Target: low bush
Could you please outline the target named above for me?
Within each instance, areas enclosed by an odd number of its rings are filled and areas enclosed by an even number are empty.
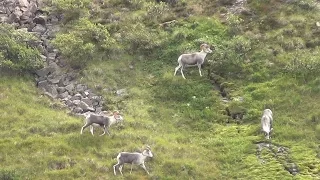
[[[63,32],[57,35],[57,36],[53,41],[54,45],[61,50],[63,56],[67,58],[70,64],[75,67],[83,67],[89,62],[93,60],[97,56],[95,56],[98,52],[102,52],[102,54],[109,52],[111,50],[112,46],[116,46],[115,41],[110,35],[106,27],[106,26],[99,24],[95,24],[87,18],[81,18],[73,24],[70,28],[68,32]]]
[[[27,32],[19,30],[15,30],[12,25],[4,24],[0,24],[0,50],[1,48],[0,57],[0,68],[4,68],[12,70],[21,71],[25,71],[32,72],[42,67],[43,65],[42,59],[40,57],[40,52],[34,47],[28,46],[28,42],[35,40],[35,37]]]

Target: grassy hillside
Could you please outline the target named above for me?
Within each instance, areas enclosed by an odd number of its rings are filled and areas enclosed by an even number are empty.
[[[176,5],[156,4],[150,1],[130,1],[108,0],[103,5],[84,0],[79,5],[71,1],[55,1],[56,11],[65,13],[64,27],[66,31],[62,31],[53,42],[69,60],[72,66],[81,63],[78,77],[106,99],[105,109],[120,109],[126,119],[124,125],[111,128],[112,136],[92,137],[87,129],[82,136],[79,131],[84,120],[68,115],[61,102],[51,101],[35,88],[31,76],[24,77],[2,73],[0,77],[0,120],[3,126],[0,136],[0,179],[211,179],[320,179],[319,140],[320,136],[319,73],[319,27],[314,25],[320,16],[315,1],[309,1],[285,3],[275,0],[263,2],[249,1],[247,6],[252,13],[226,17],[219,14],[226,12],[230,5],[221,1],[180,1]],[[130,167],[124,166],[124,176],[114,177],[112,167],[118,152],[139,150],[146,144],[151,145],[154,157],[145,164],[151,173],[148,177],[140,167],[134,167],[133,173],[129,175]],[[196,68],[185,69],[186,81],[180,76],[172,76],[180,53],[196,51],[202,41],[215,46],[215,52],[207,57],[208,62],[203,71],[204,77],[200,77]],[[274,133],[271,141],[266,141],[260,131],[260,117],[264,108],[270,108],[274,113]],[[243,120],[234,120],[226,114],[225,108],[242,110],[245,114]],[[274,149],[265,148],[261,151],[260,160],[257,155],[257,144],[262,142],[272,142]],[[224,87],[230,102],[223,102],[220,92],[216,90],[215,86]],[[299,172],[296,176],[291,175],[288,171],[293,162],[298,166]],[[127,95],[117,96],[114,91],[125,88]],[[159,27],[160,23],[176,20],[173,24]],[[288,148],[282,155],[275,146]],[[73,51],[80,44],[84,49]]]

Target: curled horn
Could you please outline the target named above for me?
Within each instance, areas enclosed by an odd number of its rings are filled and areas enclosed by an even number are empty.
[[[148,144],[146,147],[146,149],[151,150],[151,148]]]
[[[114,110],[113,113],[113,115],[118,115],[119,113],[119,111],[118,110]]]
[[[201,44],[200,47],[200,49],[202,49],[208,44]]]

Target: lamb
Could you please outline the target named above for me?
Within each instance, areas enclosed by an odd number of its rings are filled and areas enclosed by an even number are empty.
[[[122,122],[123,121],[123,117],[120,115],[119,115],[118,111],[116,111],[110,116],[101,115],[90,113],[88,113],[84,114],[86,118],[85,119],[85,124],[81,129],[81,134],[82,134],[84,129],[89,126],[90,126],[90,131],[93,136],[94,134],[93,129],[93,125],[98,125],[104,129],[104,130],[103,134],[99,135],[101,136],[105,134],[107,132],[108,135],[110,135],[109,130],[110,126],[116,123]]]
[[[261,120],[262,131],[264,132],[266,139],[270,139],[270,135],[272,130],[273,130],[272,126],[273,120],[272,114],[273,115],[272,111],[269,109],[265,109],[263,112],[263,114]]]
[[[153,155],[149,146],[147,146],[143,151],[142,153],[134,152],[133,153],[127,152],[120,152],[117,157],[117,161],[119,161],[113,167],[114,171],[114,175],[116,175],[116,168],[118,168],[122,176],[122,169],[125,163],[131,164],[131,168],[130,175],[132,171],[132,165],[134,164],[139,165],[145,170],[147,174],[149,174],[148,170],[146,168],[144,163],[146,158],[149,157],[153,157]]]
[[[183,78],[186,79],[183,73],[183,69],[186,67],[194,66],[198,66],[200,76],[202,76],[201,70],[201,66],[204,62],[207,53],[212,53],[212,50],[211,50],[209,45],[205,44],[201,44],[200,49],[202,50],[199,52],[188,54],[183,54],[179,56],[178,61],[179,65],[175,68],[174,76],[175,76],[177,72],[181,67],[181,73]]]

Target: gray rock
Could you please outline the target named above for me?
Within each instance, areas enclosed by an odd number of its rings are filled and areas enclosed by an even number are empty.
[[[82,98],[81,94],[78,93],[76,94],[69,99],[73,101],[74,100],[81,100]]]
[[[41,77],[44,77],[53,72],[55,70],[51,67],[45,67],[41,69],[36,71],[36,74]]]
[[[29,5],[29,4],[28,0],[18,0],[20,7],[28,7]]]
[[[7,11],[5,6],[1,5],[0,6],[0,14],[6,14]]]
[[[35,14],[38,8],[37,4],[38,3],[31,1],[28,7],[28,11],[29,11],[33,14]]]
[[[38,85],[38,88],[45,90],[46,88],[49,84],[47,80],[42,81],[38,82],[37,87]]]
[[[48,53],[46,48],[40,44],[37,46],[37,48],[43,55],[47,55]]]
[[[0,14],[0,23],[3,23],[8,22],[8,18],[9,19],[6,14]]]
[[[86,91],[83,93],[86,98],[90,93],[87,91]]]
[[[44,95],[45,95],[51,99],[52,100],[56,99],[55,98],[53,95],[48,92],[45,92]]]
[[[72,101],[70,100],[65,100],[65,104],[69,107],[72,107],[73,105]]]
[[[49,85],[45,87],[47,92],[49,92],[55,99],[58,95],[57,87],[53,85]]]
[[[65,92],[61,93],[60,92],[58,97],[61,99],[68,98],[69,94],[66,90]]]
[[[46,56],[41,54],[40,56],[44,63],[45,62],[46,62],[47,57]]]
[[[91,100],[88,98],[82,98],[81,100],[87,104],[89,106],[93,106],[92,100]]]
[[[77,105],[79,105],[81,101],[79,100],[74,100],[73,99],[72,104]]]
[[[58,87],[57,90],[59,94],[66,92],[66,91],[65,87]]]
[[[33,21],[34,23],[43,25],[44,27],[46,24],[47,20],[47,16],[41,15],[37,16],[33,19]]]
[[[15,7],[13,14],[19,19],[21,15],[22,17],[22,13],[23,13],[20,9],[19,7]]]
[[[19,17],[18,17],[14,14],[13,13],[11,14],[10,15],[7,20],[8,23],[11,24],[19,21]]]
[[[95,113],[99,114],[100,113],[102,112],[102,107],[96,107],[95,109]]]
[[[32,33],[33,32],[43,33],[47,30],[46,27],[42,26],[44,25],[38,24],[32,29]]]
[[[49,53],[48,56],[48,61],[54,61],[56,58],[56,53]]]
[[[76,91],[82,93],[86,90],[86,86],[82,84],[77,84],[76,87]]]
[[[61,78],[61,76],[53,76],[52,78],[48,78],[48,81],[53,84],[58,84]]]
[[[96,110],[92,107],[89,107],[89,105],[82,101],[81,101],[79,105],[79,108],[80,106],[83,110],[83,112],[85,112],[89,111],[93,112]]]
[[[26,7],[20,7],[20,10],[23,12],[25,12],[29,9]]]
[[[67,91],[71,94],[73,94],[74,86],[74,84],[72,83],[70,84],[65,87]]]
[[[72,111],[75,113],[82,113],[83,111],[84,110],[80,107],[75,107]]]

